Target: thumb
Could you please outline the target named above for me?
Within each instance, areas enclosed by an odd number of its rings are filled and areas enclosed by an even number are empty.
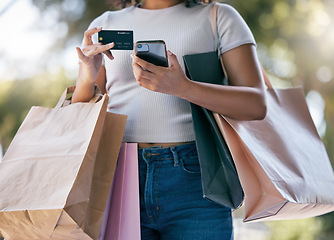
[[[180,67],[180,65],[177,58],[175,54],[174,54],[169,50],[167,51],[168,57],[168,58],[171,64],[170,63],[171,68],[172,66],[179,67]]]

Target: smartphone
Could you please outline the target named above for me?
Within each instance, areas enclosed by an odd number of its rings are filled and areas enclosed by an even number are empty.
[[[153,40],[151,41],[137,41],[135,44],[135,54],[140,58],[155,65],[159,66],[168,67],[168,60],[167,56],[166,45],[164,41],[162,40]]]
[[[109,50],[133,50],[133,31],[131,30],[101,30],[98,34],[98,41],[103,43],[104,45],[113,42],[115,43],[114,47]]]

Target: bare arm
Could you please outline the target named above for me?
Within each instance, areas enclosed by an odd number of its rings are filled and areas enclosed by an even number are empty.
[[[94,95],[94,89],[96,84],[101,90],[103,94],[106,92],[105,85],[106,80],[105,73],[105,69],[102,65],[102,53],[106,54],[109,59],[113,60],[113,56],[108,49],[112,48],[115,44],[113,43],[105,45],[97,44],[93,44],[91,36],[101,30],[101,28],[94,28],[86,31],[84,35],[84,39],[82,51],[80,48],[76,48],[79,57],[81,61],[80,64],[78,77],[75,91],[72,98],[72,103],[79,102],[86,102],[90,100]]]
[[[154,91],[170,94],[184,99],[211,110],[232,118],[242,120],[252,120],[265,118],[266,108],[263,78],[261,73],[261,69],[257,60],[256,51],[254,45],[244,45],[227,52],[223,54],[223,60],[229,79],[230,85],[226,86],[195,82],[190,80],[186,77],[174,54],[169,53],[169,58],[172,65],[168,68],[157,67],[134,56],[133,66],[135,77],[140,85]],[[143,71],[140,67],[141,66],[151,72]]]
[[[225,53],[223,56],[223,62],[229,78],[230,86],[225,86],[195,82],[188,82],[188,87],[189,91],[185,91],[181,97],[189,101],[224,115],[235,119],[244,120],[263,119],[266,113],[266,107],[264,93],[264,87],[262,73],[256,57],[255,47],[251,45],[245,45]]]

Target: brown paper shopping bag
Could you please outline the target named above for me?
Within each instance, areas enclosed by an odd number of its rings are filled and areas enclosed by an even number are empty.
[[[308,110],[302,88],[273,89],[265,74],[268,89],[266,93],[268,113],[264,120],[256,121],[239,121],[215,114],[215,118],[231,151],[245,195],[244,205],[245,209],[245,221],[270,220],[276,220],[313,217],[334,211],[334,173],[324,145],[320,138],[314,125]]]
[[[107,94],[96,102],[70,104],[66,104],[65,98],[67,93],[73,91],[72,87],[65,91],[56,108],[32,107],[14,138],[6,153],[0,166],[0,232],[7,240],[42,239],[97,239],[99,233],[112,179],[125,125],[126,117],[106,112],[108,100]]]

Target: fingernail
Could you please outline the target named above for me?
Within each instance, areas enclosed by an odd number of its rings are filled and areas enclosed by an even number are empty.
[[[167,51],[168,55],[172,56],[174,54],[169,50]]]

